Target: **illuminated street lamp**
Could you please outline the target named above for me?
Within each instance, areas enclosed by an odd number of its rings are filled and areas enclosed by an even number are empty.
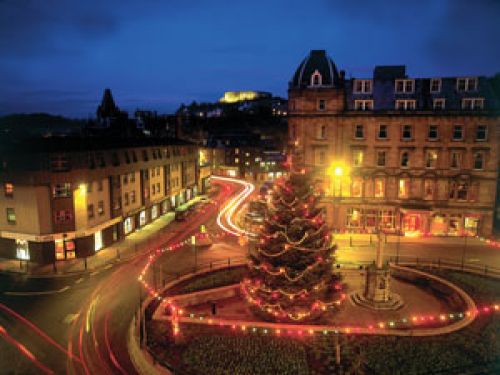
[[[337,196],[342,197],[342,190],[343,180],[347,180],[349,176],[349,169],[344,163],[340,162],[336,162],[331,164],[329,168],[327,169],[327,173],[330,177],[330,181],[332,189],[332,196]],[[338,194],[335,192],[338,191]]]

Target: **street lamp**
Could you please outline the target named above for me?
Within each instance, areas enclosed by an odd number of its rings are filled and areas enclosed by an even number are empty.
[[[332,186],[332,196],[337,196],[342,197],[342,189],[343,179],[348,177],[349,172],[348,168],[344,163],[340,162],[336,162],[331,164],[329,168],[327,169],[327,173],[330,177],[330,182]],[[337,188],[338,183],[338,195],[336,194]]]

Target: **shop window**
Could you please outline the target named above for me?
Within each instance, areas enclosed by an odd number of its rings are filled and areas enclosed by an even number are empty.
[[[384,228],[389,229],[394,228],[394,223],[395,219],[394,215],[394,211],[388,210],[382,210],[380,211],[379,220],[379,224],[380,228]]]
[[[55,241],[55,256],[56,260],[65,260],[64,243],[62,239],[58,239],[56,240]]]
[[[351,192],[351,196],[354,197],[362,197],[363,189],[363,179],[359,177],[354,177],[352,180]]]
[[[5,197],[12,198],[14,193],[14,185],[11,183],[4,183],[4,193]]]
[[[375,210],[370,210],[366,209],[368,210],[363,210],[364,224],[365,227],[370,228],[376,228],[377,226],[377,211]]]
[[[356,228],[361,227],[361,213],[360,209],[354,208],[349,208],[347,211],[347,221],[346,226],[352,228]]]
[[[377,151],[377,166],[382,167],[386,165],[386,151]]]
[[[426,168],[436,168],[437,161],[438,157],[438,155],[437,151],[433,150],[428,150],[426,153]]]
[[[385,194],[385,180],[382,178],[375,178],[374,183],[374,194],[375,198],[384,198]]]
[[[410,179],[406,178],[401,178],[403,179],[399,179],[399,183],[398,196],[400,198],[405,199],[409,197],[410,181]]]
[[[474,154],[474,161],[473,159],[474,168],[475,170],[479,170],[483,169],[484,165],[484,154],[480,152],[478,152]]]
[[[146,223],[146,211],[144,210],[140,212],[139,217],[139,226],[143,227]]]
[[[96,231],[94,235],[94,249],[96,252],[102,249],[103,247],[102,231]]]
[[[474,236],[478,234],[479,220],[477,217],[472,217],[466,216],[464,222],[464,230],[466,235],[469,236]]]
[[[432,200],[434,199],[435,191],[435,181],[430,179],[425,179],[424,182],[424,199],[427,200]]]
[[[64,241],[66,259],[74,259],[76,255],[75,252],[75,244],[73,240],[68,240]]]
[[[17,259],[26,260],[30,260],[29,246],[27,240],[20,239],[16,239],[16,255]]]
[[[158,205],[154,205],[153,207],[152,205],[151,212],[151,216],[152,220],[156,219],[158,216]]]
[[[132,217],[128,217],[124,220],[123,225],[123,227],[125,235],[129,234],[133,229],[133,221]]]

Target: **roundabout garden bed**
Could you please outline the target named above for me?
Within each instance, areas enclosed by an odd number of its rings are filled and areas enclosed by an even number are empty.
[[[182,340],[177,342],[172,341],[171,325],[161,321],[151,321],[148,325],[148,343],[151,353],[161,362],[167,362],[183,374],[331,374],[339,373],[368,374],[492,374],[500,372],[500,322],[494,314],[480,313],[476,320],[466,328],[450,334],[428,337],[409,337],[357,335],[318,335],[298,337],[278,337],[250,331],[236,334],[230,330],[221,330],[217,327],[184,323],[182,330]],[[452,282],[472,295],[479,307],[500,300],[500,281],[456,271],[435,271],[431,272]],[[230,285],[245,272],[244,268],[235,268],[229,271],[200,276],[188,282],[178,285],[177,291],[186,293],[208,287]],[[336,364],[336,342],[337,338],[340,346],[341,361],[340,366]]]

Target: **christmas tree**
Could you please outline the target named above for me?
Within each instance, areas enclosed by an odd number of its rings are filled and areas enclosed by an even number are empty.
[[[324,311],[337,308],[344,296],[341,292],[340,280],[333,273],[334,252],[335,248],[328,228],[324,219],[324,210],[316,205],[321,194],[313,188],[311,178],[308,174],[291,172],[290,177],[276,182],[267,204],[264,223],[260,227],[256,249],[249,255],[249,277],[242,281],[242,290],[248,301],[264,319],[288,322],[309,321],[318,318]]]

